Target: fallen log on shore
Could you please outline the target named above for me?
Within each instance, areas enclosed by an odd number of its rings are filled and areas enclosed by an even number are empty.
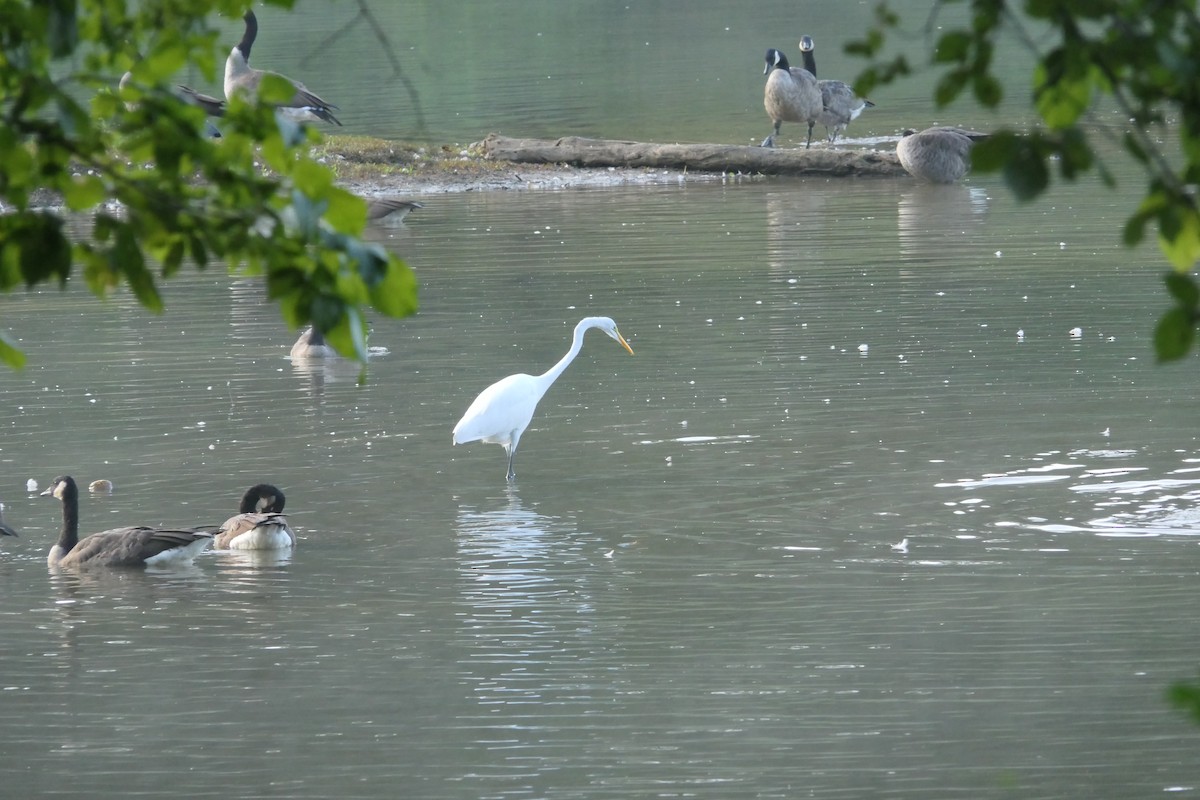
[[[863,176],[896,176],[905,174],[894,152],[860,149],[835,150],[822,147],[807,150],[714,144],[680,144],[648,143],[569,137],[552,140],[509,138],[492,133],[481,144],[486,158],[523,163],[559,163],[592,168],[615,167],[645,167],[729,173],[786,175]]]

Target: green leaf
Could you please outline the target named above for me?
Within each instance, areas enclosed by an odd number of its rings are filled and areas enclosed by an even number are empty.
[[[994,108],[1003,100],[1003,88],[999,80],[988,73],[975,74],[972,84],[973,92],[976,98],[984,107]]]
[[[1164,281],[1170,294],[1183,309],[1195,310],[1200,302],[1200,289],[1190,275],[1176,272],[1169,272],[1164,276]]]
[[[1154,340],[1155,350],[1158,360],[1164,362],[1178,359],[1187,354],[1194,338],[1195,326],[1192,314],[1180,307],[1175,307],[1166,312],[1160,320],[1155,330]]]
[[[15,346],[6,334],[0,331],[0,360],[9,367],[15,369],[20,369],[24,367],[26,362],[26,357],[24,353]]]
[[[1159,240],[1160,248],[1174,267],[1181,271],[1191,270],[1200,258],[1200,217],[1195,208],[1186,208],[1174,206],[1159,214],[1160,235]]]
[[[943,75],[936,86],[934,99],[936,104],[939,108],[948,105],[960,94],[965,87],[970,76],[969,71],[962,68],[950,71]]]
[[[1167,691],[1167,699],[1170,704],[1190,715],[1196,722],[1200,724],[1200,683],[1187,683],[1179,682],[1172,685]]]
[[[78,21],[76,15],[76,0],[43,0],[46,4],[49,15],[48,38],[52,55],[57,58],[69,57],[74,51],[78,42]]]
[[[92,175],[86,175],[77,177],[64,185],[64,200],[67,206],[73,211],[82,211],[90,209],[104,201],[107,196],[107,189],[104,183],[99,177]]]
[[[955,63],[967,60],[973,39],[966,31],[955,30],[943,34],[935,46],[933,60],[937,63]]]
[[[259,97],[263,102],[274,105],[290,103],[296,95],[296,88],[290,81],[278,74],[268,72],[264,76],[259,87]]]
[[[418,286],[415,275],[411,269],[397,258],[391,257],[382,281],[378,282],[370,288],[370,297],[372,306],[386,315],[397,318],[416,313],[418,305]]]
[[[1003,167],[1003,176],[1006,183],[1020,201],[1032,200],[1044,191],[1049,183],[1049,171],[1043,156],[1027,141],[1017,140]]]
[[[138,77],[150,84],[156,84],[166,80],[187,65],[189,52],[183,41],[175,41],[167,43],[162,43],[146,56],[137,67]]]
[[[333,185],[333,175],[326,167],[309,160],[302,160],[295,164],[291,176],[296,188],[311,198],[323,198]]]
[[[361,234],[365,227],[366,213],[367,204],[363,199],[353,193],[339,187],[332,187],[326,196],[329,202],[328,208],[325,214],[325,220],[333,229],[342,233],[356,236]]]
[[[1054,129],[1061,129],[1076,123],[1081,115],[1090,107],[1093,90],[1090,70],[1080,74],[1062,74],[1052,78],[1048,74],[1045,66],[1039,64],[1035,69],[1035,105],[1038,112],[1048,125]]]

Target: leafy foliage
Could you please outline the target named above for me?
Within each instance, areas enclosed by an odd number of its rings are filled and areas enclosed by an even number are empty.
[[[1160,360],[1176,359],[1189,352],[1200,317],[1195,300],[1197,285],[1191,273],[1200,258],[1200,209],[1195,188],[1200,182],[1200,21],[1194,0],[1031,0],[939,0],[928,23],[930,31],[941,7],[969,1],[970,19],[966,28],[942,31],[933,48],[932,63],[944,70],[934,90],[938,107],[954,102],[967,88],[982,105],[995,108],[1003,99],[1003,88],[992,72],[996,41],[1003,33],[1014,33],[1037,57],[1031,78],[1032,104],[1044,126],[1028,131],[1001,131],[973,150],[973,166],[983,171],[1001,171],[1009,187],[1021,200],[1032,200],[1048,189],[1056,168],[1061,179],[1071,180],[1095,168],[1107,184],[1114,182],[1097,157],[1086,117],[1101,98],[1110,98],[1131,121],[1121,141],[1125,150],[1145,167],[1149,182],[1145,198],[1126,223],[1123,240],[1130,247],[1144,239],[1147,224],[1157,225],[1160,247],[1175,271],[1167,283],[1176,304],[1160,321],[1154,339]],[[878,60],[886,47],[887,33],[899,27],[900,19],[884,2],[876,10],[875,24],[861,40],[847,44],[846,52]],[[869,64],[856,83],[856,92],[866,95],[872,87],[898,79],[912,71],[905,57]],[[1178,154],[1164,152],[1160,142],[1176,139],[1160,135],[1165,125],[1172,124],[1181,148]]]
[[[177,98],[171,75],[191,63],[212,79],[224,54],[209,23],[216,13],[239,20],[248,0],[158,0],[128,5],[122,0],[0,0],[0,197],[9,213],[0,214],[0,291],[52,281],[65,283],[77,269],[98,296],[125,285],[148,310],[164,310],[158,282],[175,274],[188,262],[202,270],[213,260],[224,260],[242,274],[264,275],[267,292],[292,328],[312,321],[340,352],[365,360],[366,308],[399,318],[416,310],[416,281],[409,267],[381,247],[361,241],[366,217],[365,201],[334,185],[331,173],[307,155],[319,133],[274,115],[269,103],[292,90],[265,80],[259,104],[235,98],[228,105],[219,140],[204,135],[205,113]],[[48,191],[72,212],[92,214],[91,237],[72,242],[60,215],[38,207]],[[16,368],[24,363],[24,355],[0,331],[0,360]],[[117,79],[129,70],[128,86],[116,90]],[[265,0],[289,8],[294,0]]]
[[[1200,722],[1200,682],[1192,683],[1179,682],[1171,686],[1167,693],[1168,701],[1181,710],[1189,714],[1195,721]]]

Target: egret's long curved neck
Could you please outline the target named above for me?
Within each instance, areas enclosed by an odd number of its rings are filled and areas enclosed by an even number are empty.
[[[554,365],[549,370],[536,377],[544,393],[576,357],[582,348],[584,336],[587,329],[582,323],[576,326],[571,346],[567,353]]]

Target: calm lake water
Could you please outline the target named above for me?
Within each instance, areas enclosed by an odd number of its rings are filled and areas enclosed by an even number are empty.
[[[170,281],[167,316],[151,317],[124,294],[100,304],[81,285],[0,296],[0,317],[31,359],[24,372],[1,374],[0,494],[22,539],[0,542],[1,780],[11,797],[568,798],[1123,798],[1197,793],[1199,729],[1164,704],[1166,686],[1196,676],[1199,462],[1193,368],[1154,364],[1150,338],[1164,302],[1157,251],[1121,249],[1116,237],[1141,182],[1124,172],[1118,193],[1084,182],[1022,207],[989,175],[952,187],[921,187],[906,179],[688,181],[661,187],[426,196],[404,229],[371,232],[415,266],[421,282],[421,314],[402,321],[375,319],[367,384],[352,365],[294,365],[286,356],[293,339],[255,282],[214,269]],[[459,98],[488,77],[499,89],[459,107],[422,88],[424,120],[432,138],[473,140],[502,125],[505,133],[606,135],[743,142],[766,134],[760,56],[782,27],[821,36],[832,61],[870,6],[839,22],[840,3],[812,3],[812,23],[785,4],[699,4],[686,16],[662,5],[516,3],[469,14],[457,3],[378,8],[418,75]],[[208,552],[190,570],[48,573],[44,558],[60,524],[58,504],[24,491],[61,473],[115,482],[114,495],[82,498],[85,531],[127,524],[220,522],[252,482],[283,486],[301,544],[287,557]],[[637,355],[596,333],[546,397],[517,455],[518,483],[505,486],[503,449],[478,443],[451,448],[449,431],[478,391],[506,373],[544,370],[566,350],[574,322],[589,313],[614,316]],[[510,67],[532,41],[581,56],[549,63],[623,101],[601,121],[588,100],[545,118],[546,83],[521,80]],[[353,130],[402,136],[403,107],[355,99],[353,67],[307,80],[339,103]],[[859,136],[886,136],[922,111],[927,85],[855,122]],[[683,91],[657,84],[682,74],[696,81]],[[272,65],[265,21],[259,65]],[[716,82],[704,58],[730,66]],[[305,4],[308,25],[327,12]]]

